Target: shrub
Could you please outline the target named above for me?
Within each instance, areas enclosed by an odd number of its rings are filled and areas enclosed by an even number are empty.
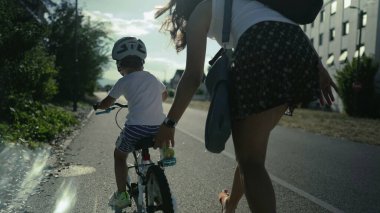
[[[8,133],[13,141],[18,141],[20,138],[29,142],[48,142],[54,139],[58,135],[67,132],[69,127],[77,123],[78,122],[74,116],[74,115],[58,107],[50,105],[43,105],[37,102],[27,101],[21,102],[15,107],[10,109],[11,113],[12,121],[8,129],[12,131]]]
[[[336,77],[338,85],[340,95],[343,101],[344,109],[347,114],[351,116],[363,117],[380,118],[380,104],[379,96],[376,96],[375,92],[374,83],[374,77],[377,71],[378,65],[374,63],[373,59],[369,57],[364,56],[361,58],[360,69],[358,70],[356,69],[357,59],[353,59],[353,61],[345,66],[342,70],[338,70]]]
[[[195,95],[204,95],[204,90],[199,88],[198,88],[195,93]]]
[[[38,45],[30,50],[26,51],[21,60],[12,62],[3,71],[8,72],[6,80],[3,85],[3,88],[7,91],[8,95],[22,95],[32,100],[46,102],[50,100],[57,92],[58,88],[54,78],[57,73],[54,63],[54,57],[48,55],[42,45]],[[8,98],[7,96],[4,98]]]

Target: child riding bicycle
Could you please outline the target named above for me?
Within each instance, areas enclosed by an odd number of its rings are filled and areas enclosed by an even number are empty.
[[[114,161],[117,190],[110,199],[109,205],[119,208],[125,208],[131,204],[130,196],[126,190],[127,169],[126,162],[129,153],[133,152],[136,144],[141,138],[152,136],[156,134],[160,126],[166,118],[163,112],[162,102],[167,98],[167,93],[166,88],[155,76],[144,70],[144,65],[147,54],[145,45],[141,40],[134,37],[124,37],[115,42],[112,52],[112,57],[116,62],[119,73],[123,76],[116,83],[110,91],[107,97],[100,102],[94,105],[94,109],[105,109],[109,107],[123,94],[128,102],[128,107],[129,111],[125,125],[116,142],[116,147],[114,151]]]

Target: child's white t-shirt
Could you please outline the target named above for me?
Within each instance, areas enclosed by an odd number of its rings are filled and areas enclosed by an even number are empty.
[[[118,80],[109,93],[109,97],[110,96],[117,99],[123,94],[128,102],[128,108],[129,112],[126,117],[127,118],[126,125],[161,125],[165,117],[163,112],[162,101],[162,94],[166,89],[165,85],[158,80],[155,76],[146,71],[135,71],[124,76]]]

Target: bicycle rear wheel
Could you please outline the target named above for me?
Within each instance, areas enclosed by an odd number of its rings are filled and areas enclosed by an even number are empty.
[[[168,182],[163,170],[157,165],[153,165],[148,168],[146,179],[147,177],[146,190],[146,205],[148,213],[152,213],[157,211],[161,211],[165,213],[174,213],[173,203],[171,194]]]

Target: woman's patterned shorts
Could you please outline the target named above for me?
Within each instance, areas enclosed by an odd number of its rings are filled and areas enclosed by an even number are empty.
[[[309,40],[299,26],[280,22],[266,21],[254,25],[247,30],[240,38],[234,53],[234,59],[231,70],[231,112],[234,119],[241,119],[252,114],[256,114],[280,105],[287,104],[289,108],[290,115],[297,104],[309,102],[318,98],[319,92],[319,78],[317,66],[319,58],[311,45]]]

